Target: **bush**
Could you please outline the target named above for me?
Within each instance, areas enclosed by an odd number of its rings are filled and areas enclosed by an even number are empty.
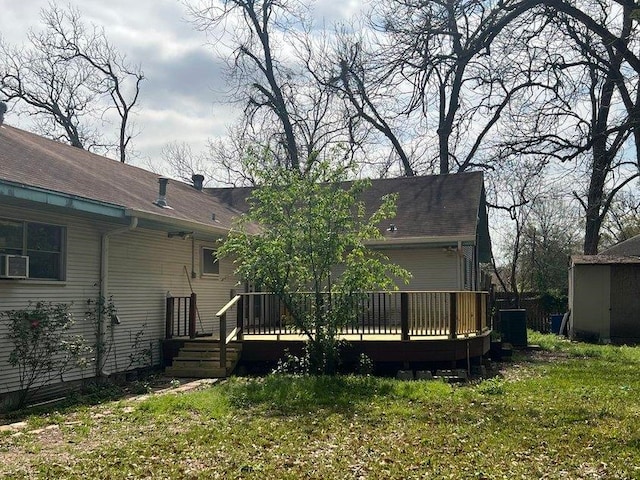
[[[21,408],[25,403],[30,395],[49,382],[52,378],[59,377],[62,382],[64,373],[75,366],[85,366],[87,361],[84,355],[90,352],[82,336],[68,334],[74,322],[67,304],[54,304],[50,302],[37,302],[34,306],[31,302],[26,309],[0,312],[0,318],[8,320],[8,339],[13,343],[14,347],[9,356],[9,364],[18,368],[20,391],[16,407]]]

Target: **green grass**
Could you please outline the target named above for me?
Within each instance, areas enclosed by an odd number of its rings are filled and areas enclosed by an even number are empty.
[[[54,424],[57,428],[15,436],[0,433],[0,477],[13,478],[195,478],[282,479],[315,478],[360,479],[450,478],[503,479],[526,478],[640,479],[640,348],[572,344],[552,336],[530,334],[529,342],[541,345],[544,351],[516,358],[513,363],[504,365],[499,376],[460,387],[437,382],[404,382],[381,378],[347,376],[334,378],[270,376],[258,379],[234,378],[223,384],[190,393],[156,396],[140,402],[122,401],[30,418],[33,428]]]

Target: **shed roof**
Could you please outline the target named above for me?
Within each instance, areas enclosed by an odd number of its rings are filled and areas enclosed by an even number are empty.
[[[600,254],[598,255],[577,255],[571,257],[572,263],[576,265],[600,265],[623,264],[640,264],[640,256],[628,256],[618,255]]]

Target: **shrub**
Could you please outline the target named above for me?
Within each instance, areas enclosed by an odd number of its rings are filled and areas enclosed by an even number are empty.
[[[50,302],[37,302],[35,305],[31,303],[24,309],[0,312],[0,318],[8,320],[8,339],[13,343],[14,347],[9,356],[9,363],[18,369],[19,376],[20,392],[16,407],[22,407],[30,395],[49,382],[52,378],[59,377],[62,382],[64,373],[75,366],[85,366],[87,360],[84,355],[90,352],[82,336],[69,334],[69,331],[74,322],[67,304],[54,304]]]

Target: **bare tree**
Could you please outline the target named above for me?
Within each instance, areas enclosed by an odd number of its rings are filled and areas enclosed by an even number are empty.
[[[263,149],[277,167],[283,166],[306,173],[316,160],[326,155],[347,159],[353,157],[363,143],[362,139],[367,129],[361,129],[358,121],[345,110],[333,87],[320,81],[324,65],[320,59],[329,42],[325,30],[313,27],[307,7],[297,0],[280,1],[268,0],[235,0],[224,2],[205,0],[195,0],[188,5],[194,24],[213,38],[217,48],[228,60],[228,77],[232,89],[231,96],[233,100],[242,104],[244,111],[242,138],[250,141],[254,148]]]
[[[18,102],[18,107],[25,106],[24,113],[34,116],[40,131],[47,136],[66,142],[75,147],[90,150],[101,143],[100,136],[94,127],[97,112],[93,108],[102,93],[95,90],[90,80],[91,75],[87,66],[76,62],[69,63],[57,57],[52,49],[40,43],[39,37],[29,33],[31,48],[11,46],[0,40],[0,91],[9,103]]]
[[[246,98],[245,114],[249,122],[264,109],[273,114],[279,123],[284,138],[282,143],[286,153],[286,164],[293,169],[300,170],[300,148],[294,125],[292,98],[294,94],[292,82],[297,73],[285,66],[275,55],[278,32],[286,32],[290,30],[290,24],[301,22],[288,2],[280,2],[272,0],[232,0],[227,2],[205,1],[190,5],[190,11],[195,25],[200,29],[214,35],[229,35],[233,51],[231,58],[231,76],[237,81],[238,95]],[[229,27],[227,22],[235,25]]]
[[[546,6],[541,12],[546,24],[537,37],[544,35],[556,39],[544,46],[545,67],[557,78],[551,97],[532,101],[520,112],[510,111],[511,129],[502,142],[502,155],[537,154],[568,163],[574,163],[584,172],[577,183],[566,182],[566,189],[572,192],[584,210],[584,254],[597,254],[601,226],[616,195],[638,176],[637,136],[638,86],[637,75],[629,75],[630,64],[625,63],[625,54],[607,41],[553,3],[554,7]],[[610,25],[620,17],[612,2],[603,0],[593,5],[585,3],[579,12],[591,15],[603,24]],[[623,36],[631,38],[633,34],[631,18],[620,22]]]
[[[385,0],[372,15],[373,24],[387,37],[379,47],[384,50],[385,77],[391,85],[410,86],[410,95],[405,104],[404,114],[422,116],[429,130],[435,129],[440,173],[446,174],[454,168],[458,171],[487,166],[477,163],[478,150],[487,140],[502,111],[514,95],[535,85],[536,80],[526,76],[512,76],[512,82],[508,83],[499,75],[495,75],[492,57],[504,55],[502,49],[492,56],[493,44],[505,28],[509,27],[512,35],[521,27],[530,24],[531,7],[515,0],[488,5],[474,0]]]
[[[169,175],[179,179],[187,183],[192,183],[194,175],[202,175],[205,177],[204,186],[215,177],[211,168],[213,165],[205,154],[195,154],[186,142],[172,142],[167,144],[162,148],[161,155],[163,159],[169,166]]]
[[[118,119],[118,130],[116,148],[119,160],[125,163],[133,135],[131,127],[131,113],[137,104],[144,75],[139,67],[129,65],[125,56],[119,53],[106,37],[104,30],[94,25],[89,28],[82,22],[79,10],[70,7],[65,11],[52,4],[41,12],[43,31],[29,31],[27,44],[19,48],[0,43],[3,58],[0,62],[0,91],[10,100],[15,100],[24,105],[27,114],[34,115],[41,119],[40,125],[45,134],[66,141],[79,148],[93,149],[97,148],[110,149],[111,143],[105,143],[98,132],[100,123],[104,123],[111,108],[116,111]],[[56,133],[60,127],[63,133]]]
[[[640,235],[640,199],[633,189],[620,192],[610,206],[607,217],[602,226],[601,245],[606,248],[639,235]]]

